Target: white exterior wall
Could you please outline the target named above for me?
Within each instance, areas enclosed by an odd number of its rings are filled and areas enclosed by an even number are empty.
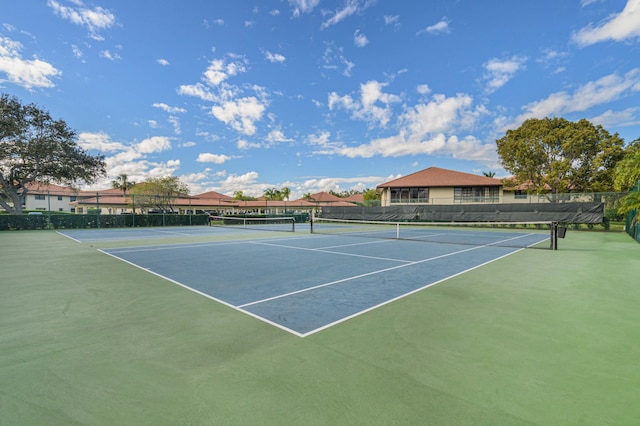
[[[73,206],[69,204],[71,201],[71,196],[65,195],[39,194],[27,193],[24,210],[30,210],[49,211],[55,212],[59,211],[66,212],[71,212]],[[36,195],[41,195],[45,198],[42,200],[36,199]]]

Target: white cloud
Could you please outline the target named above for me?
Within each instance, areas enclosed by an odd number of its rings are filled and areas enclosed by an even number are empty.
[[[530,118],[541,118],[574,112],[585,111],[594,106],[607,103],[619,98],[629,91],[640,91],[640,68],[635,68],[624,75],[612,74],[607,75],[595,81],[589,82],[576,88],[571,94],[564,91],[553,93],[546,98],[529,104],[523,107],[525,112],[516,118],[507,128],[516,128],[524,121]]]
[[[214,117],[242,133],[248,135],[252,135],[256,133],[255,122],[260,120],[266,108],[264,104],[255,97],[240,98],[242,99],[228,101],[212,107],[211,112]]]
[[[390,104],[400,102],[400,96],[384,93],[381,90],[388,84],[375,81],[370,81],[360,86],[360,101],[355,101],[350,95],[340,96],[334,92],[329,94],[328,105],[330,110],[339,106],[351,112],[353,118],[363,120],[368,122],[370,126],[378,125],[385,128],[391,118],[391,113]]]
[[[450,133],[455,130],[468,129],[474,125],[479,115],[483,113],[482,109],[473,109],[473,100],[470,95],[459,94],[454,97],[446,97],[445,95],[437,94],[432,96],[431,101],[427,103],[418,104],[412,108],[408,109],[400,118],[405,128],[409,130],[411,134],[421,138],[429,134],[446,133]]]
[[[335,48],[332,44],[328,44],[323,54],[323,68],[329,70],[333,70],[338,71],[341,69],[344,76],[350,77],[352,69],[355,67],[355,64],[347,59],[344,55],[343,48]]]
[[[233,192],[239,190],[244,190],[248,186],[253,184],[258,180],[259,175],[256,171],[252,171],[241,175],[237,175],[233,174],[226,177],[220,184],[222,188],[226,191]]]
[[[202,153],[197,157],[196,161],[198,162],[207,163],[222,164],[231,159],[231,157],[222,154]]]
[[[95,150],[105,152],[110,152],[121,151],[125,149],[125,147],[122,143],[111,141],[109,136],[105,133],[99,133],[83,132],[78,134],[78,145],[85,150]]]
[[[247,150],[253,148],[258,148],[262,147],[262,145],[257,143],[252,143],[244,139],[239,139],[236,144],[236,147],[241,150]]]
[[[384,21],[385,25],[390,25],[399,26],[399,15],[385,15],[384,17]]]
[[[223,59],[216,59],[211,61],[209,66],[204,74],[204,79],[207,84],[211,86],[217,86],[229,78],[247,70],[243,61],[228,62]]]
[[[286,59],[283,55],[279,54],[274,54],[268,51],[266,53],[265,51],[265,56],[268,61],[274,63],[281,63],[285,61]]]
[[[352,15],[365,9],[369,6],[369,2],[364,1],[362,5],[360,0],[347,0],[346,3],[342,9],[336,11],[334,15],[330,18],[321,24],[321,29],[324,29],[330,26],[337,24]]]
[[[174,133],[179,136],[182,132],[181,131],[181,125],[180,120],[177,116],[171,116],[168,118],[168,122],[172,125],[174,129]]]
[[[136,152],[143,154],[147,154],[159,152],[167,150],[171,148],[171,144],[168,137],[160,136],[153,136],[153,137],[145,139],[138,144],[135,148]]]
[[[369,41],[365,35],[360,32],[360,30],[356,30],[354,34],[354,44],[358,47],[365,47],[369,42]]]
[[[449,26],[450,22],[445,16],[442,20],[421,30],[417,33],[418,35],[424,33],[435,34],[450,33],[450,29]]]
[[[214,94],[205,86],[201,83],[197,83],[192,85],[182,85],[177,89],[178,94],[183,95],[196,97],[202,100],[214,102],[218,100],[218,97]]]
[[[170,65],[169,61],[165,59],[161,58],[156,60],[157,63],[163,66],[167,66]]]
[[[187,111],[183,108],[170,106],[164,103],[155,103],[151,105],[156,108],[162,109],[162,110],[171,114],[184,113]]]
[[[84,55],[83,51],[76,45],[72,45],[72,50],[74,57],[76,57],[78,59],[82,59],[82,58]]]
[[[7,80],[0,78],[0,82],[7,81],[30,90],[37,87],[46,88],[50,88],[55,86],[53,78],[60,76],[62,73],[50,64],[37,58],[33,59],[22,59],[20,52],[23,46],[19,42],[0,36],[0,72],[6,73]]]
[[[54,13],[58,15],[62,18],[68,20],[74,24],[82,26],[87,28],[94,39],[103,39],[97,34],[101,30],[109,29],[116,24],[116,16],[110,11],[104,8],[97,6],[92,9],[84,8],[80,2],[76,3],[76,7],[68,7],[61,4],[54,0],[48,0],[47,5],[53,9]]]
[[[293,15],[297,17],[298,16],[303,13],[310,13],[320,2],[320,0],[289,0],[289,4],[293,7]]]
[[[270,143],[293,142],[294,140],[286,137],[282,131],[278,129],[274,130],[268,133],[267,140]]]
[[[636,118],[640,108],[628,108],[621,111],[615,111],[609,110],[597,116],[590,118],[589,121],[597,125],[601,125],[606,128],[615,126],[618,127],[633,126],[640,125],[640,119]]]
[[[626,5],[622,12],[612,15],[600,24],[596,26],[592,24],[580,30],[573,34],[572,40],[582,47],[584,47],[601,42],[610,40],[617,41],[622,41],[635,38],[640,38],[640,0],[628,0]]]
[[[426,84],[422,84],[417,86],[416,90],[419,94],[423,95],[427,95],[431,93],[431,88]]]
[[[100,56],[104,58],[109,60],[114,61],[122,59],[120,55],[116,52],[112,52],[108,50],[105,50],[100,52]]]
[[[527,58],[523,57],[514,56],[508,59],[502,60],[495,58],[491,59],[484,64],[485,72],[484,78],[487,80],[487,86],[485,90],[488,93],[493,93],[504,85],[513,78],[516,73],[524,68]]]
[[[467,129],[472,129],[480,116],[488,113],[483,106],[474,107],[472,97],[460,93],[454,97],[447,97],[443,95],[434,95],[429,102],[415,105],[399,117],[400,129],[398,133],[392,136],[373,139],[369,142],[354,146],[350,146],[340,141],[332,141],[329,132],[322,132],[308,137],[308,142],[316,147],[315,154],[344,156],[350,158],[370,158],[375,156],[392,157],[422,155],[441,155],[487,162],[496,162],[495,144],[484,144],[472,135],[460,138],[454,133]],[[372,89],[368,92],[370,96],[365,103],[381,98],[381,92]],[[337,99],[344,105],[349,105],[348,99]]]

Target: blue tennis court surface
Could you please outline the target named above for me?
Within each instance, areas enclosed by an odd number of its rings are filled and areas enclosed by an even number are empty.
[[[249,240],[106,249],[103,252],[302,337],[309,335],[390,302],[520,250],[519,248],[490,245],[475,246],[396,240],[382,240],[343,236],[303,235],[297,233],[290,237],[259,238]],[[538,235],[539,240],[543,241],[549,237]]]

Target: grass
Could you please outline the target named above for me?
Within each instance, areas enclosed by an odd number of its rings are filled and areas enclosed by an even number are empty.
[[[303,339],[292,335],[98,252],[99,244],[78,244],[51,231],[2,232],[0,241],[0,424],[59,425],[148,425],[205,424],[235,425],[332,424],[375,425],[403,424],[458,425],[633,425],[640,416],[640,327],[640,245],[623,233],[580,232],[570,230],[557,251],[525,250]]]

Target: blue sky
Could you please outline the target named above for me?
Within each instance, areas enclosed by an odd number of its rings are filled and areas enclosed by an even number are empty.
[[[109,175],[90,188],[106,188],[122,172],[138,183],[150,177],[178,176],[195,194],[212,190],[232,195],[236,190],[259,197],[266,188],[289,186],[293,200],[309,192],[372,188],[381,183],[432,166],[479,174],[492,170],[500,177],[509,175],[500,166],[494,142],[528,118],[560,116],[570,120],[585,118],[621,135],[628,142],[640,137],[640,0],[457,0],[410,1],[406,0],[226,0],[0,0],[0,92],[16,96],[24,103],[36,103],[77,131],[80,146],[106,157]]]

